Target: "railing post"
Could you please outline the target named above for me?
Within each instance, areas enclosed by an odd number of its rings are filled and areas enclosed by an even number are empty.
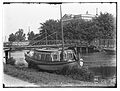
[[[86,47],[86,53],[88,53],[88,47]]]

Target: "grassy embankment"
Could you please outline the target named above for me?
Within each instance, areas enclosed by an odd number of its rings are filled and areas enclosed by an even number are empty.
[[[5,65],[7,64],[4,64],[4,73],[20,79],[31,83],[34,83],[41,86],[43,85],[44,87],[44,85],[51,86],[62,86],[60,85],[65,86],[63,85],[71,86],[72,83],[72,86],[77,86],[81,87],[82,85],[82,87],[86,86],[90,87],[89,86],[95,87],[93,86],[115,86],[115,83],[113,82],[111,82],[111,80],[100,82],[101,83],[88,82],[88,79],[84,79],[88,76],[85,77],[84,75],[87,73],[85,73],[82,74],[84,77],[81,76],[81,78],[79,74],[77,74],[77,71],[74,71],[74,73],[70,72],[72,73],[68,72],[66,75],[64,70],[64,72],[60,74],[60,73],[58,74],[54,73],[50,73],[43,71],[39,71],[35,69],[25,68],[19,68],[9,64]],[[73,74],[75,75],[72,75]]]
[[[32,83],[40,84],[49,85],[49,84],[52,85],[58,84],[59,86],[62,82],[62,84],[71,84],[69,83],[75,84],[79,84],[79,86],[114,86],[115,84],[115,82],[110,81],[112,80],[105,81],[107,80],[103,80],[103,82],[98,82],[96,83],[98,84],[94,83],[94,74],[87,69],[85,68],[80,69],[75,67],[73,67],[70,71],[68,67],[64,68],[61,72],[52,72],[52,73],[44,71],[38,70],[39,69],[27,68],[24,67],[22,68],[14,65],[14,61],[16,61],[12,59],[12,61],[9,61],[8,64],[4,64],[4,73],[12,76],[23,80]]]

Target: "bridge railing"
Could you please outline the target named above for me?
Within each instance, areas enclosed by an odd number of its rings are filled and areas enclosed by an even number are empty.
[[[35,42],[31,41],[31,45],[53,45],[62,44],[62,40],[49,40],[45,41],[47,40],[44,40],[40,41],[33,41]],[[88,45],[88,42],[79,40],[64,40],[64,44],[67,45],[73,45],[71,44],[80,45],[86,45],[84,46]]]
[[[92,45],[97,46],[95,47],[108,48],[112,48],[116,47],[116,40],[114,39],[96,39],[92,41],[91,44]]]
[[[64,40],[64,44],[67,45],[73,45],[82,46],[86,46],[86,47],[91,45],[94,46],[98,47],[99,48],[112,48],[116,47],[116,40],[112,39],[97,39],[93,40],[90,44],[86,41],[76,40]],[[48,41],[44,40],[40,41],[42,40],[33,40],[35,41],[31,41],[19,42],[8,42],[4,43],[4,47],[9,47],[13,46],[14,48],[14,46],[21,47],[29,46],[40,45],[57,45],[62,44],[62,40],[46,40]]]

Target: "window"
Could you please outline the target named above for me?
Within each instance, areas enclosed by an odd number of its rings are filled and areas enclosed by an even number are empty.
[[[45,60],[48,61],[52,61],[51,56],[50,54],[46,54],[46,56]]]
[[[72,53],[68,53],[68,57],[67,55],[68,59],[73,59],[73,54]]]
[[[64,60],[65,59],[67,59],[67,56],[65,52],[63,55]]]
[[[53,61],[58,61],[58,57],[55,53],[53,56]]]
[[[45,59],[46,54],[45,56],[45,54],[41,54],[41,60],[44,61]]]
[[[37,59],[38,59],[38,57],[37,53],[34,53],[34,58]]]
[[[67,55],[65,51],[63,54],[63,58],[65,62],[67,59]],[[63,61],[62,58],[62,51],[60,54],[60,60]]]
[[[41,54],[38,54],[38,59],[41,60]]]

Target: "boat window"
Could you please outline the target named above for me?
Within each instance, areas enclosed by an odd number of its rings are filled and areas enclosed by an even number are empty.
[[[67,55],[65,51],[63,54],[63,58],[65,62],[67,59]],[[62,51],[60,54],[60,59],[62,62]]]
[[[66,53],[63,54],[64,56],[63,55],[64,59],[67,59],[67,57]]]
[[[34,53],[34,58],[37,59],[38,59],[38,57],[37,53]]]
[[[53,60],[56,61],[58,61],[58,55],[54,54],[53,56]]]
[[[41,54],[38,54],[38,59],[41,60]]]
[[[45,56],[45,54],[41,54],[41,60],[44,61],[45,59],[46,54]]]
[[[68,59],[73,59],[73,54],[69,52],[67,55]]]
[[[50,54],[46,54],[46,56],[45,60],[48,61],[52,61],[51,55]]]

